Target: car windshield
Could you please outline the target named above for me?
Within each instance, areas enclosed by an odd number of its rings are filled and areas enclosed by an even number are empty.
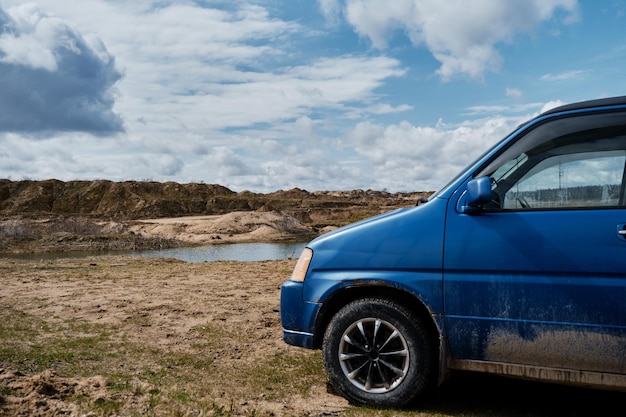
[[[513,159],[504,164],[499,168],[491,175],[492,179],[496,184],[507,179],[511,174],[525,163],[528,159],[528,154],[524,153]]]

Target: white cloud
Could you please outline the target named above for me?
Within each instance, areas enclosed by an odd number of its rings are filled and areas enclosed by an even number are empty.
[[[54,28],[59,22],[42,14],[34,4],[26,4],[6,12],[0,8],[0,21],[4,23],[0,27],[0,62],[9,64],[50,71],[57,71],[57,60],[54,53],[54,44],[59,37],[54,35]]]
[[[571,70],[573,71],[568,71],[556,74],[549,73],[542,76],[541,79],[543,81],[553,82],[554,81],[567,81],[581,79],[586,75],[587,71],[581,70]]]
[[[474,117],[479,116],[488,117],[489,115],[500,114],[510,115],[527,114],[529,112],[532,114],[538,114],[539,108],[540,110],[545,103],[526,103],[511,105],[478,105],[469,107],[465,113],[465,116],[469,116]]]
[[[544,104],[541,109],[540,113],[547,111],[560,106],[566,104],[559,100],[555,100]]]
[[[0,7],[0,95],[0,131],[28,132],[48,135],[52,132],[67,131],[83,131],[95,134],[108,134],[123,131],[121,118],[113,111],[114,99],[114,86],[121,76],[115,66],[115,60],[107,53],[105,48],[93,38],[88,42],[77,32],[58,18],[51,17],[31,3],[5,10]]]
[[[183,161],[175,155],[169,155],[161,155],[155,159],[157,166],[155,167],[155,171],[162,175],[168,176],[172,176],[177,174],[180,172],[184,165]]]
[[[385,0],[343,0],[343,11],[345,18],[359,35],[370,40],[373,46],[378,49],[385,49],[392,38],[400,31],[406,35],[416,47],[425,45],[441,64],[436,73],[445,81],[460,75],[479,79],[487,72],[499,70],[502,64],[502,58],[497,49],[499,44],[511,42],[518,34],[531,33],[541,23],[556,16],[561,18],[561,23],[568,24],[578,20],[577,0],[535,0],[513,1],[489,0],[448,0],[444,2],[437,0],[396,0],[392,2]],[[339,0],[322,2],[324,10],[335,13]]]
[[[254,178],[269,174],[263,167],[264,162],[245,146],[247,136],[254,134],[263,146],[261,154],[278,157],[298,151],[287,141],[315,139],[320,117],[317,112],[343,112],[355,103],[371,103],[376,100],[374,92],[390,77],[398,77],[406,74],[398,60],[386,57],[349,55],[293,61],[290,36],[304,30],[298,24],[273,17],[262,7],[238,3],[227,9],[221,10],[188,2],[108,2],[97,0],[82,2],[40,0],[40,8],[9,0],[7,20],[24,34],[39,32],[36,45],[54,59],[47,69],[32,67],[30,77],[50,90],[76,81],[75,73],[61,70],[70,62],[74,71],[101,66],[94,76],[109,76],[90,85],[80,84],[80,90],[100,94],[100,104],[110,106],[96,115],[123,115],[126,133],[108,144],[100,144],[88,135],[78,139],[64,133],[63,139],[49,138],[46,147],[64,147],[76,163],[62,168],[62,179],[107,177],[116,180],[139,178],[220,181],[232,186],[259,182]],[[22,125],[13,127],[24,135],[22,141],[32,140],[46,115],[33,113],[29,129]],[[38,154],[28,176],[44,178],[50,175],[52,162]],[[49,105],[54,100],[37,90],[28,98],[42,100],[41,108],[55,115],[60,106]],[[68,107],[88,111],[90,102],[69,96]],[[0,166],[0,175],[12,176],[9,164]],[[12,81],[16,89],[23,91],[24,82]],[[44,21],[56,30],[42,31]],[[316,179],[316,167],[306,171]],[[69,56],[55,54],[61,47]],[[23,81],[28,72],[18,71]],[[80,113],[82,122],[91,120]],[[20,15],[19,25],[12,16]],[[19,38],[13,29],[12,40]],[[28,57],[31,67],[36,60]],[[66,147],[72,137],[73,147]],[[87,125],[83,130],[94,133]],[[90,151],[98,153],[93,159]]]
[[[518,99],[522,97],[523,95],[522,91],[518,89],[514,88],[507,87],[505,90],[506,96]]]
[[[369,162],[371,168],[368,175],[380,190],[384,188],[411,190],[436,190],[448,181],[459,171],[487,148],[510,132],[514,126],[520,122],[520,118],[510,119],[502,117],[493,117],[455,126],[448,126],[441,124],[436,127],[415,126],[406,121],[395,125],[384,126],[368,123],[360,123],[353,129],[351,140],[358,154]]]
[[[371,106],[367,109],[370,113],[375,114],[387,114],[403,112],[411,110],[413,107],[409,105],[404,104],[399,106],[393,106],[387,103],[378,103],[377,105]]]
[[[129,130],[161,133],[178,130],[182,126],[191,131],[212,132],[219,129],[249,127],[259,123],[274,123],[306,116],[317,108],[339,106],[349,102],[369,100],[374,90],[382,85],[387,78],[402,76],[405,72],[397,60],[385,57],[346,56],[324,57],[309,62],[297,63],[289,58],[289,36],[303,30],[298,24],[273,18],[266,9],[253,5],[243,5],[230,11],[198,6],[191,3],[162,5],[158,7],[147,7],[151,2],[113,4],[100,1],[61,3],[49,0],[41,1],[80,22],[86,33],[98,32],[125,72],[124,78],[119,84],[120,95],[115,106],[125,117]]]
[[[339,24],[341,19],[341,5],[339,0],[317,0],[320,10],[328,23],[332,26],[335,26]]]

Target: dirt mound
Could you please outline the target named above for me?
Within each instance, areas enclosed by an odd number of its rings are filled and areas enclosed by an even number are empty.
[[[260,194],[248,191],[234,192],[220,185],[191,183],[186,184],[149,182],[75,181],[64,182],[56,180],[36,181],[20,181],[0,180],[0,252],[38,252],[88,250],[121,250],[160,249],[192,244],[240,242],[305,241],[340,226],[398,208],[413,206],[431,192],[396,193],[368,190],[310,192],[296,188],[291,190]]]
[[[219,216],[200,216],[146,220],[138,221],[129,229],[131,233],[146,238],[154,238],[199,244],[216,243],[253,242],[303,241],[313,238],[316,234],[311,228],[304,225],[290,215],[274,212],[234,212]]]
[[[341,192],[325,191],[312,193],[296,188],[291,190],[260,194],[247,191],[236,193],[223,186],[212,184],[132,181],[114,182],[105,180],[64,182],[56,180],[34,181],[20,181],[0,180],[0,213],[3,217],[16,216],[36,217],[40,216],[49,217],[54,215],[94,217],[121,220],[225,214],[236,211],[271,211],[284,212],[308,225],[318,222],[345,222],[355,217],[367,216],[396,207],[416,204],[419,199],[430,194],[430,192],[398,193],[392,194],[383,191],[359,190]]]
[[[161,249],[184,246],[223,243],[264,242],[298,242],[310,240],[321,233],[303,224],[288,214],[275,212],[233,212],[222,215],[180,217],[125,221],[108,220],[104,221],[82,217],[34,219],[27,218],[0,220],[0,253],[35,253],[65,251],[127,251]]]
[[[46,370],[40,373],[27,375],[17,371],[6,369],[0,369],[0,386],[4,387],[4,391],[0,396],[0,402],[4,415],[25,416],[32,417],[80,415],[76,398],[80,398],[82,403],[90,408],[98,408],[98,404],[102,404],[121,401],[133,403],[133,408],[139,409],[148,404],[150,388],[147,383],[136,381],[135,395],[122,394],[111,389],[112,383],[102,376],[66,378],[57,376],[53,370]]]
[[[121,219],[179,216],[200,213],[221,213],[237,209],[249,209],[232,198],[237,194],[223,186],[204,184],[188,184],[128,181],[124,182],[114,182],[105,180],[91,181],[74,181],[64,182],[56,180],[34,181],[18,181],[0,180],[0,213],[7,215],[27,215],[31,216],[51,214],[93,216]]]

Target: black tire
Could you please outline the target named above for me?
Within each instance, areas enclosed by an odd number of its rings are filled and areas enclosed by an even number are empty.
[[[437,364],[436,347],[432,336],[420,317],[400,304],[391,300],[379,298],[363,298],[347,304],[332,318],[324,336],[323,349],[324,362],[331,386],[339,393],[353,403],[381,407],[400,407],[410,403],[431,386],[436,374]]]

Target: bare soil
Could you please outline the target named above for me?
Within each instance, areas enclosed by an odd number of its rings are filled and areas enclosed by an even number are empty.
[[[186,263],[174,260],[103,256],[95,258],[48,261],[21,261],[0,259],[1,287],[0,309],[4,310],[3,320],[25,315],[35,328],[26,340],[13,339],[10,331],[5,333],[5,350],[0,349],[0,415],[41,416],[74,415],[98,411],[98,404],[113,403],[122,405],[112,415],[194,415],[212,410],[213,415],[247,415],[255,413],[266,415],[298,415],[334,413],[349,407],[344,399],[327,392],[324,379],[317,375],[317,380],[302,390],[290,388],[290,381],[267,381],[268,373],[276,371],[279,379],[285,370],[273,369],[272,362],[288,364],[305,358],[319,365],[316,353],[288,346],[282,342],[279,312],[279,287],[294,266],[295,261]],[[49,350],[43,349],[42,357],[64,347],[59,337],[67,339],[98,338],[104,331],[107,341],[94,342],[94,349],[118,349],[117,352],[93,352],[104,360],[94,363],[85,352],[76,352],[68,357],[60,355],[48,367],[44,360],[32,357],[33,346],[49,343]],[[115,389],[120,377],[135,386],[130,393]],[[175,403],[176,392],[183,392],[192,399]],[[257,373],[258,383],[248,380]]]
[[[274,242],[290,240],[309,240],[320,234],[334,229],[334,227],[327,227],[318,233],[314,233],[307,227],[294,218],[283,213],[273,212],[234,212],[223,215],[189,216],[185,217],[136,220],[129,229],[133,234],[152,239],[158,239],[203,245],[218,243],[263,242]]]

